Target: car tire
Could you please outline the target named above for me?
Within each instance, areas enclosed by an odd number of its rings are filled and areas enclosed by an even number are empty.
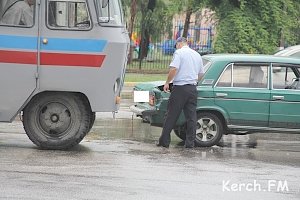
[[[79,143],[83,139],[90,129],[92,116],[91,115],[91,111],[82,98],[78,95],[71,93],[49,92],[36,95],[23,110],[23,125],[26,133],[30,140],[39,147],[43,149],[53,149],[57,150],[70,148]]]
[[[182,140],[185,141],[186,137],[186,132],[185,128],[187,127],[184,126],[178,129],[175,129],[173,130],[176,136]]]
[[[196,134],[195,145],[199,147],[210,147],[214,145],[218,144],[224,132],[224,125],[218,116],[212,113],[206,112],[199,112],[197,116],[197,125]],[[175,135],[179,137],[180,139],[185,140],[186,138],[186,126],[183,126],[178,129],[174,129],[174,131]]]

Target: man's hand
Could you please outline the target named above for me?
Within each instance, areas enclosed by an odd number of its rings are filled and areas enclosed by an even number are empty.
[[[174,78],[177,72],[177,69],[174,67],[170,67],[170,68],[167,79],[166,83],[164,85],[164,92],[170,92],[169,85],[169,84]]]
[[[170,92],[169,85],[170,84],[166,83],[165,82],[164,86],[163,90],[164,88],[164,92]]]

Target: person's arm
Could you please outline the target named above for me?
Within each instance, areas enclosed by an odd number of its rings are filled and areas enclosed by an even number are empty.
[[[170,67],[170,68],[167,79],[166,83],[164,85],[164,92],[168,92],[170,91],[169,87],[169,83],[173,80],[177,72],[177,69],[174,67]]]

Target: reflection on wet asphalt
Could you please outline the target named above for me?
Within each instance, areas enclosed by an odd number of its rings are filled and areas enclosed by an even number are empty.
[[[195,148],[193,153],[201,153],[202,158],[212,156],[218,158],[235,158],[257,160],[280,164],[296,166],[300,167],[300,134],[290,134],[268,133],[255,133],[257,134],[239,135],[224,135],[219,145],[209,148]],[[162,129],[158,127],[153,127],[146,123],[141,122],[141,120],[120,119],[111,121],[112,120],[97,120],[91,131],[87,137],[87,139],[100,140],[112,140],[117,139],[121,140],[136,141],[153,146],[154,148],[155,141],[159,138]],[[171,153],[182,150],[183,142],[174,134],[172,134],[172,140],[170,148],[175,150]],[[140,153],[147,150],[142,149]]]
[[[0,179],[4,184],[0,184],[0,199],[131,199],[204,199],[209,200],[230,199],[295,200],[300,198],[300,134],[282,134],[268,133],[236,136],[232,135],[224,136],[219,145],[209,148],[196,148],[192,150],[184,150],[180,139],[173,134],[170,149],[157,148],[154,144],[161,132],[161,128],[153,127],[136,118],[131,119],[130,115],[125,113],[126,117],[120,117],[114,120],[110,117],[101,118],[98,116],[91,131],[81,144],[67,151],[48,151],[40,150],[31,143],[24,133],[21,122],[17,121],[11,124],[0,124]],[[259,184],[260,186],[249,191],[242,184],[254,185]],[[288,188],[277,188],[286,181]],[[240,190],[236,190],[235,184],[239,184]],[[268,184],[272,182],[275,186]]]

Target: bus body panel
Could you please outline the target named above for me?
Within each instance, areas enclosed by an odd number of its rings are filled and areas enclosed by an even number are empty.
[[[32,27],[28,28],[7,26],[0,26],[0,122],[11,122],[33,93],[37,86],[37,79],[38,47],[38,26],[37,23]]]
[[[120,94],[123,84],[129,44],[129,39],[127,31],[124,27],[101,26],[98,22],[97,17],[96,7],[93,0],[88,0],[87,2],[91,24],[89,29],[85,30],[53,29],[47,23],[47,4],[51,1],[40,1],[40,5],[37,4],[35,8],[35,22],[33,27],[28,27],[0,26],[0,90],[1,94],[0,99],[0,121],[7,122],[11,122],[18,113],[23,109],[33,96],[45,91],[57,91],[83,93],[86,96],[91,106],[92,112],[101,111],[118,111],[118,105],[115,100]],[[83,0],[77,2],[86,2]],[[66,0],[62,2],[70,2]]]

